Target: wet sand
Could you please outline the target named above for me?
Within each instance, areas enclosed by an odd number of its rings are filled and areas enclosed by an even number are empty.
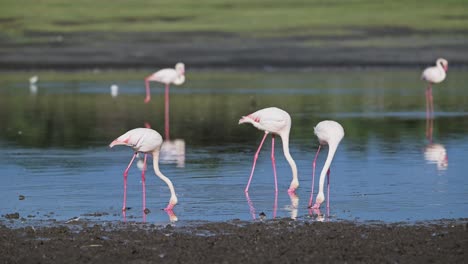
[[[236,221],[193,225],[182,227],[167,226],[163,227],[150,224],[123,223],[95,224],[88,222],[76,222],[72,224],[59,223],[45,227],[24,227],[15,229],[0,225],[0,263],[197,263],[417,263],[464,263],[468,258],[468,219],[462,219],[412,224],[398,223],[394,224],[372,223],[296,221],[288,219],[282,219],[263,222],[244,222]]]

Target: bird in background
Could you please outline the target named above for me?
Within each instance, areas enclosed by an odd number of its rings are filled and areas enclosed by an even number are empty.
[[[110,86],[110,93],[113,98],[116,98],[118,96],[119,90],[119,89],[118,85],[114,84]]]
[[[37,83],[39,79],[40,78],[36,75],[32,76],[29,78],[29,80],[30,84],[32,85],[37,84]]]
[[[153,165],[155,174],[167,184],[171,193],[169,203],[165,209],[167,211],[171,211],[178,201],[172,181],[162,173],[159,168],[159,157],[160,151],[163,141],[162,136],[155,130],[147,128],[136,128],[127,132],[116,139],[109,145],[111,148],[117,145],[123,145],[131,147],[135,152],[123,175],[124,175],[124,197],[122,210],[125,212],[126,208],[127,180],[128,172],[138,153],[144,153],[144,163],[142,173],[143,208],[144,212],[147,212],[146,203],[146,195],[145,174],[147,158],[147,154],[151,154],[153,157]]]
[[[146,94],[145,103],[147,103],[151,100],[150,89],[150,81],[154,81],[166,84],[165,85],[165,140],[170,140],[169,136],[170,132],[169,123],[169,88],[170,84],[180,85],[185,82],[185,65],[180,62],[176,64],[174,69],[170,68],[162,69],[156,72],[145,78],[146,90]]]
[[[309,208],[315,209],[319,209],[321,204],[324,202],[325,198],[323,190],[324,187],[325,175],[327,175],[327,208],[329,208],[330,179],[330,166],[338,146],[340,142],[344,136],[344,129],[338,122],[334,121],[327,120],[319,122],[316,127],[315,125],[314,132],[317,137],[320,143],[316,154],[313,163],[313,169],[312,188],[311,195],[309,203]],[[312,206],[313,197],[314,191],[315,171],[316,165],[316,161],[320,151],[322,145],[327,145],[328,144],[329,148],[328,155],[320,175],[319,184],[319,191],[317,195],[315,204]]]
[[[297,173],[297,167],[289,151],[289,137],[291,125],[291,119],[289,114],[284,110],[274,107],[270,107],[268,108],[262,109],[246,116],[244,116],[239,120],[239,124],[247,123],[251,123],[252,125],[260,130],[264,131],[264,135],[255,155],[251,172],[248,183],[245,189],[246,194],[248,191],[251,183],[259,153],[266,138],[270,132],[272,135],[272,149],[271,156],[274,174],[275,186],[275,191],[278,192],[276,169],[276,165],[274,153],[274,149],[275,135],[279,135],[282,139],[284,155],[290,166],[292,171],[292,180],[288,192],[293,193],[298,188],[299,184]]]
[[[170,84],[180,85],[185,82],[185,65],[180,62],[175,65],[175,68],[168,68],[162,69],[152,74],[145,78],[146,90],[146,94],[145,103],[147,103],[151,100],[150,89],[150,81],[153,81],[165,84],[166,93],[166,97],[168,96],[167,93],[169,89]],[[168,100],[168,98],[165,99]],[[167,105],[167,100],[166,103]]]
[[[429,118],[433,115],[434,110],[433,107],[432,84],[441,83],[446,77],[446,73],[448,70],[448,61],[442,58],[438,58],[435,66],[429,67],[422,72],[421,79],[427,81],[428,85],[426,89],[426,117]]]

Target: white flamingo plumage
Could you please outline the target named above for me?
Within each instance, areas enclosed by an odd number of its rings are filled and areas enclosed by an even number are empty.
[[[180,85],[185,82],[185,64],[180,62],[175,65],[175,68],[168,68],[162,69],[152,74],[145,78],[146,90],[146,94],[145,103],[147,103],[151,100],[150,89],[150,81],[154,81],[165,84],[166,92],[168,91],[170,84]]]
[[[329,208],[329,195],[330,189],[329,182],[330,168],[332,161],[337,149],[340,142],[344,136],[344,129],[338,122],[329,120],[325,120],[317,124],[314,129],[314,133],[318,138],[320,144],[314,159],[313,164],[313,171],[312,188],[311,195],[309,203],[309,207],[313,209],[319,209],[321,204],[325,199],[323,190],[325,178],[326,174],[328,179],[327,188],[328,189],[327,196],[327,208]],[[328,155],[320,175],[319,186],[319,191],[317,195],[315,204],[312,207],[313,193],[314,188],[315,172],[316,162],[321,146],[328,144],[329,148]]]
[[[432,116],[434,110],[433,107],[432,84],[440,83],[445,80],[446,76],[446,72],[448,71],[448,61],[442,58],[438,58],[435,66],[429,67],[422,72],[421,79],[427,81],[428,85],[426,89],[426,118]]]
[[[129,169],[135,158],[139,152],[144,153],[144,163],[142,173],[143,201],[143,210],[146,211],[146,197],[145,176],[147,153],[152,154],[153,158],[153,165],[155,174],[167,184],[170,190],[171,194],[168,206],[164,209],[167,211],[171,211],[178,201],[172,182],[159,170],[159,157],[160,151],[163,141],[162,136],[155,130],[147,128],[137,128],[129,131],[114,140],[109,146],[111,147],[118,145],[123,145],[131,147],[135,152],[129,164],[124,172],[124,198],[122,211],[126,211],[126,202],[127,178]]]
[[[260,150],[265,140],[266,136],[270,133],[272,134],[272,153],[271,155],[274,172],[275,182],[275,191],[278,192],[276,170],[276,165],[274,155],[274,143],[275,135],[279,135],[282,139],[284,156],[291,167],[292,173],[292,180],[288,192],[292,193],[298,188],[299,184],[297,173],[297,167],[289,151],[289,137],[291,126],[291,119],[289,114],[284,110],[274,107],[271,107],[262,109],[243,117],[239,120],[239,124],[246,123],[250,123],[257,128],[264,131],[265,133],[263,138],[254,157],[254,160],[249,180],[245,190],[246,194],[248,192]]]

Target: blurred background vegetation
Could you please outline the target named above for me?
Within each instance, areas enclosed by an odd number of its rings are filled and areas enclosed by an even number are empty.
[[[321,34],[328,35],[353,35],[353,28],[362,27],[401,27],[410,30],[463,30],[468,28],[467,0],[428,0],[424,1],[412,0],[398,1],[349,0],[345,1],[333,0],[204,0],[195,1],[189,0],[132,0],[94,1],[90,0],[74,1],[52,0],[2,0],[0,12],[0,28],[2,32],[20,38],[25,32],[32,31],[59,32],[59,33],[88,31],[97,32],[119,31],[124,32],[179,32],[216,31],[261,36]]]
[[[364,65],[413,65],[427,64],[439,56],[447,56],[452,65],[465,65],[468,61],[468,0],[411,0],[399,1],[349,0],[345,1],[331,0],[240,0],[236,1],[222,0],[158,0],[71,1],[55,0],[2,0],[0,4],[0,66],[5,69],[39,68],[44,67],[52,68],[135,67],[160,67],[181,60],[194,67],[280,66],[347,66],[355,64]]]

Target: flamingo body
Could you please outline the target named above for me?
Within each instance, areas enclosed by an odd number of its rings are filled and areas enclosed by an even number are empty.
[[[152,74],[145,78],[146,88],[146,94],[145,103],[147,103],[151,100],[150,95],[150,87],[149,82],[154,81],[165,84],[167,90],[170,84],[180,85],[185,82],[185,65],[180,62],[175,65],[175,68],[168,68],[162,69]]]
[[[423,72],[421,76],[421,79],[431,83],[439,83],[443,81],[446,77],[446,73],[448,69],[448,64],[447,60],[440,58],[436,61],[436,65],[431,67],[426,68]]]
[[[329,120],[325,120],[318,123],[314,128],[314,132],[317,137],[319,141],[320,145],[324,145],[328,144],[329,148],[328,155],[321,173],[319,183],[319,191],[316,198],[316,202],[314,206],[312,206],[312,202],[313,190],[315,174],[315,165],[318,154],[320,150],[320,146],[315,157],[313,165],[314,170],[313,174],[311,198],[308,205],[314,209],[319,209],[321,204],[325,201],[325,198],[323,190],[325,178],[326,174],[329,177],[331,163],[340,142],[344,136],[344,129],[338,122]],[[329,208],[329,196],[327,202],[327,208]],[[329,195],[329,182],[328,184],[328,197]]]
[[[158,177],[165,181],[169,188],[171,193],[169,204],[165,209],[170,211],[178,202],[172,182],[164,175],[163,175],[159,169],[159,155],[163,140],[161,135],[157,131],[147,128],[137,128],[131,130],[114,140],[109,146],[111,147],[118,145],[123,145],[131,147],[135,153],[127,168],[124,173],[124,204],[123,209],[125,212],[126,206],[126,186],[128,171],[136,156],[140,152],[145,154],[144,163],[142,173],[143,195],[143,210],[145,210],[145,182],[146,158],[147,154],[152,154],[153,158],[153,165],[155,173]]]
[[[281,137],[283,144],[283,151],[286,159],[291,166],[292,174],[292,181],[290,185],[289,192],[293,192],[298,188],[299,184],[297,174],[297,167],[289,152],[289,137],[291,125],[291,116],[285,111],[275,107],[271,107],[262,109],[243,117],[239,120],[239,124],[249,123],[260,130],[265,131],[264,137],[258,149],[254,159],[254,163],[248,185],[244,192],[248,192],[249,187],[255,167],[256,159],[258,158],[258,154],[261,148],[267,134],[272,132],[272,159],[275,176],[275,185],[277,190],[275,161],[274,158],[274,135],[278,135]]]

